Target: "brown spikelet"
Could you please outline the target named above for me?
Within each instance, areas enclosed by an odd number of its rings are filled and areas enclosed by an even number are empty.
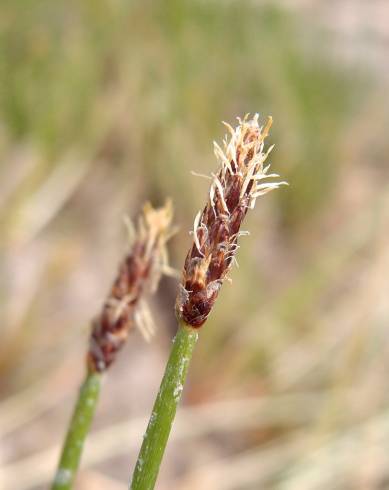
[[[171,224],[172,218],[172,207],[169,201],[164,208],[153,209],[149,203],[145,205],[136,230],[132,231],[134,235],[130,251],[121,264],[116,278],[100,314],[93,322],[87,359],[88,369],[92,372],[104,372],[114,360],[118,351],[124,344],[130,330],[134,327],[137,312],[145,293],[154,291],[159,281],[162,270],[166,263],[166,253],[165,244],[172,234]]]
[[[225,122],[231,137],[224,139],[224,151],[215,143],[215,153],[220,163],[220,168],[217,174],[212,174],[213,180],[210,188],[208,201],[202,212],[199,212],[195,219],[193,232],[194,242],[186,257],[181,285],[176,304],[177,315],[188,325],[198,328],[205,322],[214,304],[221,286],[234,260],[238,247],[238,239],[243,233],[239,230],[249,207],[253,208],[257,197],[277,188],[286,182],[268,182],[263,180],[269,177],[280,177],[276,174],[268,174],[269,165],[264,169],[264,163],[272,147],[264,153],[264,140],[268,135],[272,122],[270,116],[265,127],[260,127],[258,123],[258,113],[250,121],[247,116],[242,120],[238,118],[239,125],[234,129]]]

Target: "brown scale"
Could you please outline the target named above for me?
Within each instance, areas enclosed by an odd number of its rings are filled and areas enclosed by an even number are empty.
[[[119,268],[118,274],[113,284],[107,299],[99,316],[93,321],[87,358],[88,369],[92,372],[103,372],[110,366],[115,359],[118,351],[122,348],[126,341],[129,333],[135,326],[135,315],[140,300],[146,292],[154,289],[159,279],[163,258],[164,246],[171,233],[170,227],[172,212],[171,205],[167,204],[165,208],[155,210],[149,205],[145,206],[137,231],[137,237],[128,254]]]
[[[215,191],[219,199],[215,198],[215,202],[213,208],[209,202],[202,213],[201,223],[208,230],[207,237],[202,227],[197,230],[201,251],[205,257],[202,257],[200,252],[194,243],[188,254],[184,273],[186,279],[184,287],[188,294],[187,300],[182,306],[182,317],[186,323],[196,328],[200,327],[206,320],[217,298],[220,287],[231,266],[234,255],[232,251],[237,243],[237,236],[242,222],[247,212],[247,198],[240,199],[240,193],[242,186],[242,178],[238,175],[229,175],[228,182],[224,185],[227,190],[225,194],[225,201],[230,214],[228,217],[220,202],[219,190]],[[199,276],[194,271],[202,268],[208,264],[201,276],[203,280],[194,282],[193,278]]]
[[[247,150],[244,145],[263,141],[268,129],[262,135],[259,127],[250,126],[244,122],[240,124],[244,135],[235,148],[235,162],[230,159],[229,166],[232,172],[223,165],[216,177],[224,191],[221,197],[219,186],[215,186],[213,202],[208,201],[201,215],[196,233],[197,238],[186,257],[180,294],[178,296],[176,306],[177,314],[186,324],[196,328],[200,327],[206,320],[217,298],[221,286],[231,266],[236,250],[240,227],[247,213],[254,187],[254,177],[250,179],[242,196],[242,191],[245,176],[256,155],[253,146]],[[261,161],[256,164],[252,175],[262,170]]]
[[[133,255],[129,255],[121,266],[117,277],[111,290],[109,297],[102,310],[101,315],[92,322],[92,329],[90,347],[88,354],[88,365],[91,370],[101,372],[108,368],[115,358],[117,353],[125,343],[130,331],[135,325],[134,318],[135,308],[142,294],[145,279],[147,278],[150,267],[148,263],[144,263],[142,257],[144,248],[137,243],[132,252]]]

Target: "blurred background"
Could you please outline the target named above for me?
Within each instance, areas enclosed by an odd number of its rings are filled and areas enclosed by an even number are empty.
[[[135,217],[146,199],[159,206],[168,195],[173,198],[179,232],[170,244],[171,265],[180,270],[191,240],[188,232],[207,195],[208,181],[191,175],[190,171],[208,174],[216,169],[211,140],[221,141],[226,129],[219,123],[252,112],[274,116],[272,165],[291,185],[260,199],[245,223],[251,235],[240,240],[239,269],[232,270],[232,284],[225,283],[209,323],[203,328],[157,486],[159,490],[348,489],[389,489],[389,184],[389,120],[388,93],[389,5],[386,0],[193,1],[57,0],[2,0],[0,10],[0,330],[0,487],[9,490],[47,489],[82,376],[90,320],[99,310],[128,245],[122,216]],[[151,305],[158,330],[150,345],[135,331],[106,378],[90,438],[85,451],[76,490],[125,490],[159,383],[175,329],[173,306],[177,288],[176,280],[165,278]]]

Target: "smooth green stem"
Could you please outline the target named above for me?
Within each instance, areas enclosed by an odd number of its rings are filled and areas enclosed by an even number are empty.
[[[161,384],[152,412],[135,468],[130,490],[150,490],[154,489],[161,462],[176,412],[177,405],[180,400],[188,369],[189,364],[198,336],[198,332],[184,325],[180,325],[174,340],[172,348]]]
[[[80,391],[76,406],[71,420],[54,481],[52,486],[52,490],[68,490],[72,488],[79,464],[84,443],[87,435],[96,409],[101,383],[101,375],[94,373],[88,373]]]

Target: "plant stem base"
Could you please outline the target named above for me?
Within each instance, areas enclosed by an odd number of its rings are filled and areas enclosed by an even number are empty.
[[[150,490],[154,489],[161,462],[176,412],[177,405],[180,400],[188,369],[189,364],[198,336],[197,331],[184,325],[180,325],[175,338],[159,391],[152,412],[135,468],[130,490]]]
[[[89,430],[97,404],[101,383],[101,375],[96,373],[89,373],[81,387],[79,397],[71,420],[54,481],[52,486],[52,490],[68,490],[72,488],[80,460],[84,442]]]

